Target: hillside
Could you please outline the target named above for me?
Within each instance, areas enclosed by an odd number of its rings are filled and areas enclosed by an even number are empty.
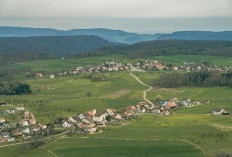
[[[227,40],[231,41],[232,39],[232,31],[217,32],[203,31],[181,31],[179,32],[175,32],[171,34],[163,34],[157,38],[159,39],[157,40]]]
[[[42,36],[65,36],[86,35],[93,35],[102,38],[111,42],[126,43],[128,44],[135,43],[143,41],[148,41],[157,39],[158,36],[159,38],[159,34],[152,35],[146,34],[141,34],[131,33],[119,30],[106,29],[102,28],[90,29],[76,29],[70,30],[64,31],[66,30],[60,30],[45,28],[38,28],[18,27],[11,27],[4,26],[0,27],[0,37],[21,37]]]
[[[27,52],[38,53],[49,54],[57,56],[60,56],[73,55],[92,50],[102,47],[108,46],[113,44],[108,41],[95,36],[87,36],[81,35],[79,36],[63,36],[31,37],[12,37],[0,38],[0,53],[5,54],[23,53]]]
[[[146,34],[142,34],[130,33],[124,31],[118,30],[114,30],[99,28],[95,29],[77,29],[64,32],[64,34],[71,35],[75,34],[78,35],[93,35],[98,36],[109,41],[114,42],[126,43],[130,44],[139,42],[144,41],[148,41],[158,39],[156,38],[160,35],[157,34],[153,35]]]
[[[232,42],[230,41],[192,41],[184,40],[156,40],[158,41],[153,41],[143,42],[131,45],[119,46],[114,46],[102,48],[98,50],[93,51],[92,54],[97,55],[114,54],[122,54],[129,57],[148,57],[152,56],[173,55],[204,55],[225,56],[232,56]]]

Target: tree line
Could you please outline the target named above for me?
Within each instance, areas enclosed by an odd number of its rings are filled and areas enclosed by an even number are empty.
[[[0,82],[0,95],[20,95],[31,94],[32,92],[30,85],[24,83],[12,82]]]
[[[232,88],[232,72],[224,73],[209,71],[199,71],[199,72],[179,73],[162,73],[159,78],[154,79],[153,81],[153,85],[155,86],[171,88],[179,87],[194,86],[231,86]]]

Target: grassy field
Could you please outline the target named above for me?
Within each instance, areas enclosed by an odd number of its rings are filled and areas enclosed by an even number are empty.
[[[51,59],[45,60],[33,61],[18,63],[6,66],[9,68],[18,69],[26,69],[37,72],[51,73],[58,72],[64,70],[72,69],[78,66],[92,65],[96,64],[100,64],[106,61],[112,61],[124,63],[134,63],[141,59],[152,59],[161,61],[167,64],[170,63],[174,65],[180,66],[181,65],[185,62],[193,62],[202,63],[207,61],[214,64],[221,66],[231,66],[232,64],[232,57],[209,56],[197,55],[184,55],[162,56],[156,56],[148,58],[143,58],[137,59],[127,58],[119,55],[117,56],[102,56],[98,57],[82,58],[77,58],[55,59]]]
[[[34,92],[34,95],[22,96],[0,96],[0,101],[7,101],[16,105],[19,104],[25,104],[26,108],[33,112],[38,119],[42,123],[47,123],[53,121],[56,117],[65,116],[75,115],[78,113],[90,110],[94,108],[98,109],[115,108],[119,108],[135,104],[142,99],[142,91],[147,88],[139,84],[127,73],[110,73],[105,75],[109,81],[99,82],[91,82],[91,80],[82,78],[81,76],[66,77],[54,79],[36,79],[25,81],[30,84]]]
[[[178,157],[215,157],[216,153],[221,152],[232,153],[232,116],[208,116],[213,108],[223,108],[232,113],[232,88],[226,87],[190,87],[172,89],[166,88],[155,88],[151,91],[147,95],[150,100],[155,100],[156,96],[160,95],[166,100],[173,98],[183,99],[188,98],[195,100],[211,100],[210,104],[195,107],[178,109],[173,116],[165,117],[155,117],[151,115],[145,115],[141,116],[141,120],[133,120],[128,122],[131,124],[124,126],[111,126],[106,129],[100,134],[88,136],[72,135],[65,138],[46,145],[42,148],[33,149],[26,145],[22,145],[0,148],[1,153],[0,156],[8,157],[51,156],[68,157],[79,156],[114,157],[118,156],[129,157],[133,156],[144,157],[154,156],[165,157],[177,156]],[[142,91],[148,88],[140,84],[126,72],[110,73],[105,74],[108,80],[103,82],[93,82],[89,79],[85,79],[80,75],[50,79],[35,79],[25,80],[26,83],[30,84],[33,90],[33,94],[26,96],[0,96],[0,102],[6,101],[17,106],[24,104],[26,108],[33,112],[40,123],[45,123],[52,122],[56,117],[73,115],[96,108],[100,110],[108,108],[121,108],[129,105],[133,105],[142,100]],[[130,62],[135,62],[138,60],[126,59],[119,56],[111,57],[95,57],[95,58],[44,60],[32,62],[28,62],[11,65],[11,68],[27,68],[36,71],[43,71],[47,73],[51,73],[89,64],[98,64],[107,61]],[[193,61],[200,62],[209,61],[219,65],[231,65],[232,59],[228,57],[200,56],[160,56],[152,58],[169,63],[180,65],[185,61],[189,62]],[[157,72],[135,73],[141,80],[150,85],[154,78],[158,77],[161,72]],[[18,117],[4,116],[8,120],[13,120]],[[3,107],[0,109],[8,109],[12,107]]]

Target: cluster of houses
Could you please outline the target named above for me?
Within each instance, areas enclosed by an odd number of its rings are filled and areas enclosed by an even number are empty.
[[[183,65],[179,66],[168,65],[168,66],[159,61],[155,60],[141,60],[136,63],[132,64],[131,63],[127,63],[123,64],[124,63],[110,62],[104,62],[103,64],[95,65],[91,65],[79,67],[76,67],[75,69],[57,73],[49,76],[52,79],[57,78],[55,77],[62,76],[71,75],[83,73],[88,73],[109,72],[126,71],[135,72],[144,72],[150,70],[164,70],[192,72],[193,71],[200,71],[204,70],[208,71],[212,71],[227,72],[232,71],[232,67],[219,67],[215,65],[205,63],[201,63],[189,62],[191,63],[184,62]],[[29,77],[41,78],[45,77],[45,75],[41,73],[27,73],[25,74]]]
[[[174,67],[173,70],[184,71],[188,72],[195,71],[213,71],[224,72],[228,72],[232,71],[232,67],[219,67],[216,65],[209,64],[205,63],[201,63],[189,62],[191,63],[184,62],[184,64],[182,66],[178,67]]]
[[[36,135],[47,135],[49,132],[47,125],[39,124],[36,119],[34,115],[28,111],[23,107],[16,107],[15,109],[2,111],[1,112],[0,116],[6,114],[14,114],[17,118],[15,121],[11,122],[2,117],[0,117],[0,143],[5,142],[12,142],[18,139],[24,140],[25,139],[29,139]]]
[[[106,126],[109,124],[122,124],[123,120],[125,120],[132,119],[137,117],[137,115],[145,113],[150,113],[159,116],[167,116],[171,114],[172,114],[172,110],[179,106],[173,101],[171,101],[166,103],[166,105],[155,105],[149,104],[146,102],[140,102],[136,105],[127,107],[122,110],[108,109],[107,109],[103,111],[97,111],[96,109],[83,113],[77,115],[72,117],[68,117],[64,118],[60,125],[64,128],[75,128],[75,129],[77,133],[86,134],[93,134],[99,132],[101,132],[101,128]]]
[[[147,70],[162,70],[167,69],[167,66],[158,61],[148,60],[142,60],[137,63],[133,64],[129,63],[126,64],[114,62],[106,62],[102,64],[98,65],[90,65],[82,67],[78,67],[72,70],[71,70],[56,74],[57,75],[50,75],[50,78],[54,78],[54,76],[58,76],[74,74],[85,73],[91,73],[104,72],[108,72],[127,71],[134,71],[143,72]]]

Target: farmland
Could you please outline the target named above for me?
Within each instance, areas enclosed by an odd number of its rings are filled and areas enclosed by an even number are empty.
[[[232,89],[229,87],[193,87],[171,88],[161,88],[155,87],[148,93],[147,98],[154,101],[159,94],[165,100],[169,100],[172,98],[176,98],[180,99],[187,98],[195,100],[210,100],[209,104],[193,107],[186,107],[175,110],[175,114],[167,117],[157,117],[150,114],[141,115],[139,119],[127,121],[130,124],[123,126],[109,126],[103,130],[102,134],[90,135],[67,135],[61,139],[46,143],[42,148],[31,148],[26,144],[0,148],[0,151],[5,153],[0,155],[5,157],[16,156],[48,156],[65,156],[69,157],[76,156],[113,156],[137,156],[146,157],[152,156],[169,157],[174,155],[180,157],[199,157],[204,156],[215,157],[217,153],[224,152],[231,153],[232,141],[232,120],[231,116],[213,116],[209,115],[214,108],[223,108],[232,113]],[[68,76],[64,76],[53,79],[46,78],[28,79],[23,76],[20,76],[24,82],[31,85],[33,91],[33,95],[7,96],[0,96],[0,101],[6,101],[11,104],[18,105],[24,104],[27,109],[35,114],[39,122],[44,123],[48,123],[53,122],[56,117],[62,117],[74,115],[94,108],[101,110],[108,108],[114,108],[119,109],[130,105],[134,105],[142,100],[142,91],[148,88],[140,84],[127,72],[113,72],[104,74],[108,81],[93,82],[89,79],[85,78],[83,74]],[[28,68],[34,71],[43,71],[48,74],[57,71],[71,69],[77,66],[92,64],[98,64],[106,61],[135,62],[135,60],[129,59],[124,59],[120,56],[115,56],[111,58],[103,57],[72,59],[65,59],[47,60],[19,63],[10,66],[12,67],[23,68]],[[182,64],[187,59],[183,56],[160,56],[152,59],[161,60],[166,63],[174,63],[178,65]],[[160,71],[151,71],[153,72],[135,73],[142,81],[148,84],[152,84],[152,79],[159,76]],[[209,60],[215,64],[225,66],[231,64],[232,58],[216,57],[211,56]],[[201,62],[206,61],[208,56],[189,56],[188,61],[197,61]],[[6,117],[6,119],[13,120],[18,117]]]

